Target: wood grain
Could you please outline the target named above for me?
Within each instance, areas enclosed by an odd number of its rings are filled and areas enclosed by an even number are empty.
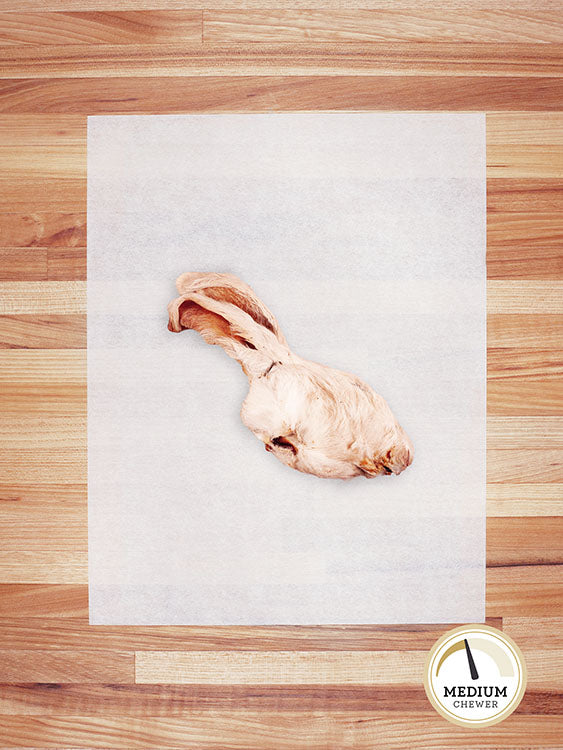
[[[86,244],[86,213],[0,213],[0,247],[9,249],[28,248],[36,247],[41,248],[66,248],[79,246],[85,248]],[[21,280],[28,278],[22,274]]]
[[[556,416],[561,414],[561,404],[563,400],[563,381],[559,379],[544,380],[540,379],[535,380],[531,379],[524,381],[514,379],[508,380],[496,380],[488,381],[487,390],[487,409],[490,414],[498,415],[537,416]]]
[[[314,109],[381,111],[405,110],[532,111],[559,111],[563,92],[563,77],[503,77],[469,76],[460,78],[449,76],[348,76],[344,75],[328,76],[254,76],[226,77],[216,76],[149,77],[50,78],[8,79],[0,81],[0,114],[41,114],[45,113],[110,114],[145,113],[304,111]]]
[[[552,179],[535,179],[527,178],[523,179],[495,177],[487,179],[487,216],[494,212],[527,212],[532,214],[537,211],[547,213],[563,209],[563,181]],[[539,127],[542,116],[534,116]],[[510,113],[512,117],[517,113]],[[487,115],[487,124],[490,119]]]
[[[94,655],[88,651],[74,651],[59,648],[55,651],[26,650],[20,648],[16,650],[2,649],[0,653],[0,682],[13,682],[17,680],[39,682],[56,683],[60,681],[69,682],[98,682],[103,679],[127,684],[134,681],[134,654],[126,652],[97,650]]]
[[[525,450],[530,449],[550,449],[563,448],[563,417],[559,416],[549,417],[521,417],[515,416],[501,417],[489,415],[487,419],[487,449],[506,449],[517,448]],[[2,431],[0,427],[0,436]]]
[[[80,11],[107,10],[118,11],[139,9],[144,11],[147,5],[146,0],[0,0],[0,10],[9,12],[32,11]],[[408,11],[414,11],[431,4],[426,0],[422,3],[415,3],[411,0],[348,0],[345,7],[353,9],[398,9]],[[500,0],[495,6],[526,12],[534,12],[538,7],[538,0]],[[201,9],[202,5],[200,0],[158,0],[158,7],[162,9]],[[244,7],[257,9],[272,8],[277,9],[279,5],[275,0],[245,0]],[[213,8],[238,10],[241,4],[235,0],[214,0]],[[464,7],[474,9],[487,9],[491,7],[490,0],[465,0]],[[560,8],[558,0],[542,0],[541,5],[542,10],[557,12]],[[452,10],[459,9],[459,0],[440,0],[439,7]],[[310,9],[310,0],[292,0],[292,9]],[[341,10],[341,3],[336,0],[323,0],[323,7],[327,9]],[[432,4],[430,12],[436,5]]]
[[[202,12],[194,10],[159,11],[153,10],[138,12],[68,12],[0,13],[0,45],[45,45],[78,43],[83,44],[130,44],[167,43],[173,40],[184,42],[201,41],[202,29]]]
[[[500,582],[487,581],[486,590],[486,610],[489,617],[499,616],[506,617],[512,616],[549,617],[562,615],[563,583],[559,582],[533,583],[512,582],[507,579]]]
[[[479,8],[472,12],[452,11],[439,7],[433,9],[427,6],[417,11],[412,8],[407,11],[382,9],[372,10],[357,9],[333,11],[325,10],[270,10],[266,11],[248,10],[203,10],[203,40],[214,42],[238,42],[251,43],[260,41],[289,42],[313,41],[317,42],[363,40],[390,42],[408,40],[418,41],[507,42],[563,42],[563,23],[551,12],[538,9],[531,13]]]
[[[487,487],[487,517],[559,516],[563,515],[563,487],[558,484],[530,483],[509,484],[489,483]]]
[[[402,684],[414,682],[423,669],[426,656],[424,652],[407,651],[397,652],[357,651],[321,652],[302,652],[293,650],[289,652],[248,652],[216,651],[212,652],[136,651],[135,656],[135,683],[204,684],[239,684],[372,684]]]
[[[117,626],[91,626],[81,619],[41,617],[31,618],[14,617],[10,618],[0,617],[0,634],[2,638],[2,648],[13,649],[17,648],[48,650],[60,648],[62,641],[69,650],[101,649],[108,651],[208,651],[283,652],[294,651],[314,653],[328,651],[372,651],[427,650],[445,630],[444,625],[394,626],[255,626],[251,627],[153,626],[148,627],[132,626],[125,629]],[[499,618],[486,621],[493,627],[503,626]]]
[[[0,685],[0,714],[37,715],[63,713],[84,716],[108,715],[147,716],[182,716],[196,709],[221,709],[281,711],[376,711],[428,713],[428,702],[422,686],[384,685],[314,685],[253,686],[239,685],[130,685],[56,684],[21,683],[17,684]],[[563,714],[563,696],[553,691],[529,688],[517,710],[516,714]]]
[[[31,315],[9,316],[0,316],[0,348],[14,348],[47,349],[84,348],[86,344],[86,316],[54,315]]]
[[[135,681],[139,684],[272,684],[375,684],[416,684],[423,669],[427,655],[426,651],[380,652],[376,651],[302,652],[294,650],[288,652],[176,651],[135,651]],[[529,685],[545,689],[557,689],[562,687],[563,650],[550,650],[541,652],[525,651]]]
[[[0,617],[12,616],[16,612],[20,618],[33,618],[47,616],[57,618],[81,618],[87,621],[88,615],[88,589],[86,585],[64,584],[53,585],[33,584],[5,583],[2,575],[0,586]]]
[[[559,617],[543,617],[539,618],[523,617],[510,617],[503,620],[503,630],[514,639],[522,648],[561,649],[563,646],[563,618]]]
[[[3,66],[0,72],[0,79],[131,77],[217,76],[309,76],[313,75],[384,76],[450,76],[459,78],[469,76],[527,78],[558,77],[562,75],[561,44],[530,43],[517,45],[486,43],[460,44],[449,42],[402,41],[398,42],[261,43],[255,44],[178,42],[172,33],[170,42],[143,44],[97,44],[13,45],[2,49]]]
[[[352,747],[358,750],[371,750],[375,747],[383,747],[393,750],[414,746],[423,750],[458,748],[476,748],[492,750],[517,747],[523,738],[534,737],[534,748],[556,748],[560,738],[560,716],[537,716],[516,715],[506,724],[486,728],[477,733],[469,734],[466,729],[450,724],[431,712],[414,713],[365,711],[296,711],[288,714],[277,711],[217,711],[195,711],[183,717],[90,717],[54,715],[44,717],[22,716],[0,716],[0,727],[6,747],[37,747],[114,748],[118,750],[134,750],[148,747],[171,748],[212,748],[239,747],[242,739],[245,750],[324,750],[328,747]]]

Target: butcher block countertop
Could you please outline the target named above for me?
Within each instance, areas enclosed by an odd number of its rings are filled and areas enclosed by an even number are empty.
[[[350,0],[344,10],[328,0],[322,9],[280,9],[274,0],[222,1],[205,10],[188,0],[0,0],[0,747],[5,748],[172,748],[290,750],[335,748],[559,748],[563,746],[563,492],[562,343],[563,281],[563,15],[560,4],[549,0],[469,1]],[[476,731],[448,723],[430,708],[421,682],[427,649],[450,626],[196,627],[96,627],[88,625],[86,453],[86,119],[88,114],[297,111],[314,109],[377,111],[483,111],[487,113],[488,274],[487,621],[511,635],[522,649],[528,665],[528,689],[517,711],[501,724]]]

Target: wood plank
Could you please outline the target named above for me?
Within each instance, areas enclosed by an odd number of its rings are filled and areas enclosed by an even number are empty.
[[[274,711],[376,711],[428,713],[429,707],[428,700],[422,686],[373,685],[282,685],[253,686],[239,685],[117,685],[16,683],[0,686],[0,714],[39,715],[63,713],[84,716],[184,716],[194,710],[211,710],[224,709]],[[554,692],[528,688],[516,714],[563,714],[563,696]]]
[[[230,650],[284,652],[295,650],[303,652],[334,651],[369,651],[426,650],[453,625],[430,625],[380,626],[376,625],[314,626],[240,626],[218,627],[184,626],[103,626],[91,626],[81,620],[44,617],[28,618],[13,616],[8,618],[0,618],[0,632],[2,648],[19,649],[57,650],[63,643],[66,649],[76,650],[101,648],[107,650],[128,651],[132,650],[169,651],[225,651]],[[502,624],[498,617],[487,621],[491,626],[500,628]]]
[[[563,145],[563,112],[544,113],[539,112],[535,113],[487,113],[487,143],[494,146],[511,144],[516,145]]]
[[[0,470],[4,481],[14,484],[20,481],[46,481],[52,483],[57,481],[68,482],[73,484],[87,481],[87,460],[86,449],[81,448],[63,450],[51,445],[46,447],[13,448],[4,443],[0,457]],[[50,541],[54,541],[61,532],[65,535],[74,533],[69,512],[65,524],[63,516],[56,521],[61,524],[61,529],[53,528],[51,521],[45,527],[40,523],[30,530],[31,534],[49,534]],[[7,523],[4,530],[3,550],[11,547],[10,539],[4,537],[16,533],[20,521],[16,521],[12,529]],[[29,551],[35,547],[35,539],[17,536],[16,543]]]
[[[563,515],[563,487],[559,484],[546,484],[536,483],[532,484],[488,483],[487,488],[487,517],[533,516],[554,516]]]
[[[547,381],[560,379],[563,374],[563,364],[558,350],[540,349],[533,349],[524,347],[510,348],[499,348],[489,347],[487,351],[487,375],[490,389],[493,381],[497,380],[528,381],[537,385],[537,381],[542,380],[545,386],[550,387]]]
[[[563,211],[563,182],[556,179],[543,179],[496,177],[490,176],[487,181],[487,214],[494,212],[543,212],[547,213]],[[511,117],[522,113],[501,113]],[[551,113],[542,113],[546,116]],[[507,144],[510,142],[507,136]]]
[[[86,352],[82,350],[78,351],[66,350],[29,351],[21,350],[5,350],[0,352],[0,383],[3,387],[9,385],[29,385],[39,389],[46,386],[84,386],[86,375]]]
[[[194,710],[215,710],[220,709],[290,711],[344,710],[349,711],[418,711],[428,712],[429,704],[422,686],[412,687],[391,685],[379,686],[351,685],[309,686],[299,685],[263,686],[257,691],[256,686],[176,685],[95,685],[61,684],[57,686],[25,683],[14,685],[0,685],[0,714],[40,715],[64,712],[77,715],[178,716],[185,715]],[[547,705],[555,714],[563,702],[548,693],[536,692],[533,700],[529,702],[527,713],[547,713],[543,700],[547,700]],[[538,697],[542,699],[541,712]]]
[[[87,420],[83,417],[76,417],[72,418],[55,416],[47,417],[6,415],[0,424],[0,448],[14,451],[20,450],[50,449],[54,451],[68,452],[75,451],[79,453],[87,448]],[[558,441],[555,426],[552,430],[554,442]],[[533,435],[534,425],[528,425],[529,432]],[[0,486],[0,500],[3,495],[3,482]],[[46,502],[46,497],[42,493],[40,502]],[[33,503],[34,495],[25,497]],[[496,429],[502,430],[500,423]],[[538,430],[541,425],[535,425]],[[71,498],[77,497],[72,493]],[[58,489],[56,483],[52,485]],[[75,486],[82,486],[79,482]],[[548,424],[545,428],[550,429]]]
[[[41,315],[82,314],[86,312],[86,285],[85,281],[67,282],[0,282],[0,315]]]
[[[128,12],[38,12],[0,13],[0,45],[45,45],[78,43],[83,44],[128,44],[167,43],[173,40],[185,42],[201,42],[202,28],[202,12],[195,10],[145,10]]]
[[[553,650],[549,649],[541,650],[531,650],[527,648],[523,648],[527,669],[527,684],[531,687],[537,689],[562,691],[563,686],[563,650]]]
[[[87,129],[87,123],[83,115],[64,113],[54,114],[44,113],[40,117],[30,118],[22,115],[0,116],[0,132],[3,150],[9,155],[9,148],[23,151],[28,147],[41,148],[48,156],[49,148],[53,149],[58,156],[64,154],[65,148],[74,153],[84,148]]]
[[[0,349],[22,348],[35,349],[75,349],[86,348],[86,315],[20,315],[18,316],[0,316]]]
[[[86,352],[82,350],[33,350],[0,350],[0,408],[7,415],[34,416],[84,417],[86,413]]]
[[[432,710],[421,714],[375,712],[317,711],[297,711],[290,714],[277,712],[225,711],[195,711],[184,717],[94,717],[55,715],[43,717],[21,716],[4,716],[0,718],[0,730],[3,734],[5,747],[78,748],[113,748],[117,750],[140,750],[147,747],[172,748],[221,748],[225,750],[243,747],[247,750],[324,750],[328,747],[352,747],[356,750],[372,750],[375,746],[395,750],[414,746],[422,750],[461,748],[479,748],[483,750],[496,750],[521,746],[523,737],[535,748],[557,748],[560,738],[560,716],[515,715],[507,722],[469,734],[467,729],[447,722]]]
[[[563,78],[549,77],[526,78],[518,77],[487,77],[469,76],[462,78],[442,76],[337,76],[248,76],[225,78],[221,76],[147,77],[115,78],[109,77],[93,78],[7,79],[0,82],[0,114],[51,114],[71,111],[80,114],[219,112],[297,111],[326,108],[329,101],[332,110],[431,110],[559,111],[563,94]],[[549,171],[547,161],[543,171]]]
[[[205,42],[234,42],[243,43],[268,42],[293,42],[312,41],[319,42],[364,40],[393,42],[407,40],[422,42],[427,41],[488,42],[498,43],[549,42],[555,43],[563,41],[563,22],[551,11],[538,9],[528,12],[511,12],[504,9],[449,10],[438,7],[421,7],[404,11],[382,9],[372,10],[350,9],[334,11],[325,8],[316,10],[289,9],[279,10],[203,10],[203,38]]]
[[[35,281],[48,279],[47,254],[47,249],[37,248],[8,248],[4,249],[0,248],[0,281],[37,280]]]
[[[487,250],[487,278],[492,279],[550,279],[557,280],[561,278],[561,251],[556,247],[551,246],[544,247],[524,243],[511,245],[512,239],[506,234],[505,241],[507,246],[490,246]]]
[[[529,483],[535,481],[546,483],[563,483],[563,456],[560,450],[548,450],[518,449],[516,450],[487,450],[487,482],[492,483]]]
[[[522,565],[550,565],[563,564],[563,518],[559,517],[545,518],[487,518],[487,567],[517,566]],[[486,611],[492,616],[499,616],[497,613],[493,614]],[[563,600],[559,604],[563,608]]]
[[[428,712],[429,704],[422,686],[412,687],[391,685],[379,686],[353,685],[309,686],[299,685],[261,686],[259,690],[255,686],[177,685],[90,685],[69,684],[48,685],[26,683],[14,685],[0,685],[0,714],[39,715],[62,713],[86,716],[106,715],[111,716],[182,716],[194,711],[223,709],[275,711],[374,711],[418,711]],[[539,712],[539,695],[554,713],[558,711],[561,701],[547,693],[536,693],[535,700],[530,702],[528,713]],[[545,706],[541,705],[541,713],[545,712]]]
[[[563,402],[563,379],[530,379],[522,381],[515,378],[509,379],[500,379],[488,381],[487,388],[487,410],[490,415],[521,416],[557,416],[561,414],[561,406]]]
[[[9,12],[25,10],[36,11],[75,11],[112,10],[116,11],[146,9],[147,4],[146,0],[0,0],[0,10]],[[415,10],[421,7],[420,3],[416,4],[411,0],[349,0],[346,4],[346,8],[387,9]],[[537,7],[537,0],[499,0],[494,7],[526,11],[534,11]],[[158,0],[158,8],[174,10],[179,7],[189,9],[198,9],[202,7],[200,0]],[[278,8],[279,4],[274,0],[245,0],[244,7],[261,9],[268,8]],[[241,4],[235,0],[214,0],[213,7],[219,9],[239,9]],[[465,0],[463,8],[486,9],[491,7],[490,0]],[[550,10],[557,14],[560,8],[559,0],[542,0],[541,7],[545,10]],[[459,0],[440,0],[439,7],[446,9],[459,9]],[[337,0],[323,0],[323,8],[339,10],[343,4]],[[309,9],[311,5],[310,0],[292,0],[292,7]]]
[[[17,213],[50,212],[86,212],[86,180],[82,178],[41,178],[32,175],[28,177],[22,176],[4,178],[0,172],[0,212],[12,211]]]
[[[87,267],[85,247],[41,247],[33,246],[28,248],[24,247],[0,248],[0,281],[62,281],[85,280]]]
[[[332,651],[302,652],[294,650],[286,652],[185,651],[135,651],[135,683],[140,684],[252,684],[256,685],[321,684],[383,684],[390,685],[419,683],[427,655],[426,651],[379,652],[375,651]],[[563,650],[527,651],[525,655],[528,673],[528,684],[532,687],[547,689],[562,688]]]
[[[33,176],[39,179],[63,178],[67,179],[84,177],[86,173],[86,121],[84,117],[67,115],[51,116],[38,118],[8,117],[0,117],[0,176],[5,180]]]
[[[27,248],[15,247],[11,248],[0,249],[0,281],[82,281],[86,280],[87,263],[85,247],[50,247],[46,248],[34,247]]]
[[[62,549],[62,543],[49,550],[35,550],[29,551],[20,549],[8,551],[0,548],[0,580],[7,584],[88,584],[88,571],[87,548],[83,542],[81,550],[72,548],[72,540],[67,540],[67,544],[72,549]]]
[[[563,612],[563,583],[558,582],[538,583],[487,582],[486,589],[486,614],[491,617],[530,616],[561,616]]]
[[[64,484],[59,482],[51,483],[44,482],[38,483],[20,482],[16,485],[3,482],[0,485],[0,512],[9,512],[17,507],[31,511],[39,512],[44,509],[47,513],[58,508],[64,508],[71,511],[76,508],[85,509],[87,500],[87,491],[86,484]],[[39,419],[41,424],[53,422],[60,424],[64,423],[64,430],[66,434],[69,430],[69,425],[74,423],[70,420],[59,417],[54,417],[47,420]],[[25,422],[31,418],[22,417],[22,422]],[[46,427],[47,434],[50,428]],[[85,423],[85,418],[80,421]],[[72,426],[69,431],[72,433]],[[82,439],[86,439],[85,434]]]
[[[543,417],[493,416],[489,415],[487,419],[487,449],[512,449],[517,448],[526,449],[563,448],[563,416]],[[0,428],[0,439],[2,435],[2,428]]]
[[[382,76],[489,76],[499,79],[507,77],[518,78],[522,81],[533,78],[558,77],[562,76],[562,44],[523,43],[515,45],[490,42],[465,44],[439,41],[375,41],[285,42],[250,44],[246,43],[223,43],[179,42],[173,34],[168,43],[118,44],[97,44],[15,45],[3,47],[3,63],[0,79],[100,78],[194,76],[309,76],[313,75]]]
[[[77,247],[86,248],[86,213],[21,213],[13,212],[11,213],[0,213],[0,247],[9,249],[20,248],[73,248]]]
[[[72,584],[28,584],[7,583],[1,582],[0,587],[0,617],[9,617],[17,613],[18,617],[27,619],[39,617],[64,618],[79,618],[86,623],[88,619],[88,586]]]
[[[73,512],[67,511],[50,517],[36,512],[32,523],[22,524],[19,518],[9,521],[3,518],[3,533],[1,554],[7,557],[10,552],[15,559],[18,554],[24,550],[29,559],[42,553],[66,552],[84,554],[87,549],[87,516],[83,510]],[[9,511],[1,515],[8,516]],[[62,522],[66,516],[66,523]]]
[[[557,584],[562,582],[563,565],[559,563],[549,564],[533,564],[488,566],[487,571],[487,585],[491,585],[500,584],[504,585],[521,584],[533,584],[537,585],[546,584]]]
[[[135,683],[204,684],[400,684],[417,682],[424,667],[426,653],[421,651],[382,652],[372,651],[331,651],[301,652],[293,650],[288,652],[180,651],[135,651]]]
[[[530,348],[553,349],[561,349],[563,345],[563,321],[560,315],[546,315],[524,314],[515,315],[505,314],[492,314],[487,317],[487,343],[490,348],[510,348],[522,346]]]
[[[55,386],[49,387],[43,386],[39,388],[33,385],[11,386],[4,386],[0,395],[0,409],[8,414],[42,415],[47,416],[55,415],[62,416],[84,416],[86,412],[86,390],[84,386],[67,385],[59,387]]]
[[[563,224],[560,213],[543,213],[537,212],[531,215],[526,212],[519,213],[515,212],[506,213],[492,212],[487,215],[487,235],[488,261],[490,254],[493,261],[501,256],[501,250],[507,251],[512,250],[521,251],[528,248],[541,250],[545,252],[552,251],[555,272],[560,278],[563,272],[563,259],[561,249],[563,241]],[[503,148],[508,152],[508,146]]]
[[[82,350],[66,350],[54,349],[33,351],[21,350],[0,350],[0,407],[5,415],[34,417],[84,418],[86,414],[86,352]]]
[[[134,672],[134,654],[127,652],[98,650],[94,652],[59,649],[55,651],[44,651],[19,649],[15,650],[1,649],[0,654],[0,682],[22,681],[27,682],[68,683],[77,682],[82,683],[108,681],[127,683],[133,682]]]
[[[563,178],[563,146],[555,145],[511,145],[509,150],[504,144],[499,146],[495,145],[487,146],[487,177],[505,177],[518,178],[529,177],[538,179],[545,178]]]
[[[47,273],[49,281],[65,280],[86,280],[87,266],[86,248],[76,247],[51,247],[48,248],[47,265]]]
[[[487,314],[517,314],[526,313],[538,314],[542,313],[553,314],[563,314],[563,281],[534,281],[530,280],[524,281],[519,280],[501,281],[488,280],[487,285]],[[561,258],[561,269],[563,272],[563,252]],[[561,238],[563,242],[563,228]]]
[[[503,630],[516,641],[519,646],[524,649],[543,649],[547,650],[563,648],[563,617],[508,617],[503,623]]]

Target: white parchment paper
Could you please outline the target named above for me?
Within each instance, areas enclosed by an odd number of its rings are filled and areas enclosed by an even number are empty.
[[[484,618],[486,321],[485,290],[485,120],[482,114],[301,113],[285,114],[90,117],[88,121],[88,377],[90,622],[97,624],[279,624],[476,622]],[[193,332],[169,333],[165,306],[176,294],[174,280],[182,271],[232,272],[251,285],[278,319],[292,349],[302,356],[357,374],[384,396],[414,443],[416,461],[400,476],[330,481],[292,471],[275,460],[240,422],[239,412],[248,384],[238,364]]]

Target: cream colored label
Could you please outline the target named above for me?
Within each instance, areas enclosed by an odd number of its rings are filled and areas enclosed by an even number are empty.
[[[518,647],[505,633],[485,625],[467,625],[450,631],[437,641],[430,651],[425,667],[424,684],[427,696],[434,707],[445,719],[462,726],[482,727],[501,722],[516,709],[524,693],[526,684],[526,670],[523,657]]]

